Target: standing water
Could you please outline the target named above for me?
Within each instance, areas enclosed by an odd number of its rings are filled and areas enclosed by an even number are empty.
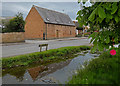
[[[24,71],[22,71],[23,70],[25,69],[21,69],[21,71],[21,75],[20,73],[18,74],[14,74],[10,73],[6,74],[2,77],[2,83],[5,84],[66,84],[64,83],[68,81],[68,80],[72,78],[72,75],[77,74],[77,70],[82,68],[85,66],[83,66],[85,61],[88,61],[92,59],[93,58],[98,57],[98,55],[96,54],[91,54],[89,50],[85,55],[85,52],[81,53],[76,57],[72,59],[68,59],[68,60],[57,63],[55,63],[45,66],[39,66],[27,69]]]

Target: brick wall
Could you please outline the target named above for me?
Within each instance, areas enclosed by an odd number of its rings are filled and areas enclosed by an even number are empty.
[[[26,39],[30,39],[41,38],[42,40],[43,36],[43,32],[45,32],[45,28],[44,30],[45,26],[45,24],[43,20],[37,11],[33,6],[25,20],[26,21],[25,28],[25,37]]]
[[[13,32],[9,33],[0,33],[0,40],[1,38],[0,43],[4,43],[15,42],[21,42],[25,41],[24,32]]]
[[[76,33],[75,30],[76,32],[76,27],[72,26],[56,25],[52,24],[47,24],[47,39],[58,38],[71,37],[75,37]]]

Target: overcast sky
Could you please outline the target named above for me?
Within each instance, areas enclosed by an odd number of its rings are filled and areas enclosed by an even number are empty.
[[[71,18],[73,20],[75,20],[76,19],[78,10],[80,10],[80,5],[76,2],[2,2],[2,16],[14,16],[14,15],[18,13],[16,12],[22,12],[25,19],[30,10],[32,6],[33,5],[34,5],[45,8],[50,9],[61,12],[68,14]]]

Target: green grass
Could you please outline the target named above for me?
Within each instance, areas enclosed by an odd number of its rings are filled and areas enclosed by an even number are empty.
[[[78,74],[77,75],[73,75],[72,79],[68,82],[66,83],[71,84],[114,84],[114,86],[118,86],[119,82],[120,84],[120,80],[119,77],[120,79],[119,73],[120,75],[120,59],[119,61],[120,55],[120,49],[115,49],[117,52],[117,54],[113,56],[111,54],[110,56],[110,52],[109,54],[110,50],[101,54],[99,57],[99,58],[94,59],[91,61],[90,62],[88,65],[86,65],[84,69],[78,70]]]
[[[89,46],[72,46],[70,47],[64,47],[56,49],[52,49],[47,51],[39,52],[32,53],[23,55],[16,56],[12,57],[4,58],[2,60],[2,68],[4,69],[17,67],[22,66],[27,66],[31,64],[37,64],[35,63],[43,64],[47,63],[48,64],[56,61],[60,61],[58,60],[61,59],[64,57],[68,57],[76,53],[81,51],[82,50],[86,50],[92,48]]]

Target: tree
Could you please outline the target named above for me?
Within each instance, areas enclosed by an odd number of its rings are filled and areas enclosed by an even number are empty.
[[[22,13],[18,13],[13,19],[9,19],[11,20],[6,24],[4,30],[3,28],[3,32],[24,32],[24,30],[25,22],[23,18],[23,14]]]
[[[94,46],[92,49],[93,52],[95,52],[97,48],[99,51],[103,51],[105,47],[107,49],[110,47],[108,46],[113,46],[113,44],[117,44],[120,43],[120,1],[118,2],[101,2],[91,3],[94,4],[90,7],[87,7],[83,6],[83,9],[79,11],[78,11],[77,15],[78,13],[77,19],[81,27],[84,23],[84,25],[90,24],[91,29],[96,26],[96,30],[98,30],[98,32],[95,32],[89,36],[89,38],[92,37],[91,42],[93,42]]]

